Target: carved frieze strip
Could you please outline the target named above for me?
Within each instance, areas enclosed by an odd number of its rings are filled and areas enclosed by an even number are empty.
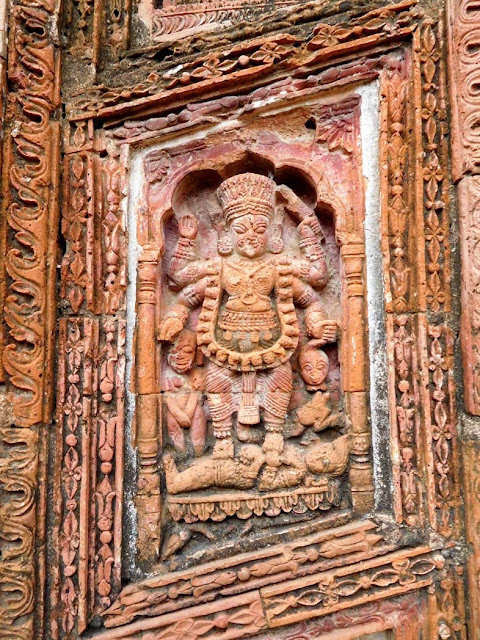
[[[229,0],[227,7],[223,1],[211,0],[207,2],[199,2],[188,4],[173,2],[160,9],[154,10],[152,20],[152,38],[158,42],[174,40],[198,33],[232,26],[237,23],[246,20],[259,19],[261,15],[271,11],[271,4],[263,0],[254,0],[247,5],[241,0]],[[298,4],[298,0],[276,0],[275,5],[276,10],[290,7]]]
[[[99,640],[133,639],[144,640],[148,637],[160,640],[175,639],[188,632],[192,638],[212,637],[221,638],[225,629],[225,638],[235,638],[254,633],[252,629],[239,628],[235,625],[252,625],[252,613],[256,614],[254,623],[258,632],[268,627],[273,628],[296,622],[329,614],[428,587],[433,584],[435,578],[446,564],[441,554],[433,553],[427,546],[393,553],[352,565],[340,567],[274,586],[266,587],[230,598],[217,600],[211,603],[182,609],[176,612],[141,620],[98,634]],[[244,612],[243,618],[237,615],[239,608]],[[201,619],[206,623],[203,628],[199,623]],[[210,616],[215,612],[213,622]]]
[[[423,428],[425,443],[423,448],[425,452],[426,486],[430,525],[442,535],[448,538],[458,536],[458,509],[460,503],[458,481],[458,468],[457,425],[455,395],[455,385],[453,375],[453,336],[450,328],[443,324],[429,324],[422,315],[419,325],[420,365],[422,383],[420,387],[424,423]]]
[[[61,225],[61,231],[66,243],[66,248],[61,265],[60,297],[62,301],[62,312],[76,315],[85,309],[95,312],[98,308],[96,291],[100,275],[101,263],[101,248],[98,241],[100,226],[96,210],[96,182],[98,174],[97,157],[88,151],[64,156],[63,194],[64,206]]]
[[[65,124],[63,134],[63,150],[65,154],[77,153],[83,151],[92,151],[94,148],[94,141],[95,137],[94,130],[94,124],[92,120],[81,120]]]
[[[35,598],[41,599],[42,585],[36,582],[35,571],[35,559],[36,521],[38,505],[36,504],[39,436],[35,428],[31,429],[0,427],[0,541],[2,549],[2,561],[0,565],[0,638],[16,640],[34,640],[34,624]]]
[[[424,588],[431,585],[437,571],[444,567],[445,561],[440,554],[430,553],[429,548],[420,548],[415,550],[401,551],[354,565],[292,581],[283,585],[261,588],[261,594],[269,626],[276,627],[327,614],[344,609],[414,590]]]
[[[100,327],[101,331],[98,362],[98,403],[93,424],[92,448],[91,459],[96,461],[96,467],[92,467],[92,494],[90,498],[93,514],[91,536],[91,563],[94,568],[94,583],[90,588],[91,613],[98,614],[111,604],[121,584],[121,559],[123,474],[125,367],[125,351],[126,325],[124,320],[119,320],[109,317],[101,322]]]
[[[5,369],[9,375],[10,398],[14,406],[16,423],[27,426],[49,420],[52,398],[51,389],[46,386],[47,373],[52,363],[52,341],[54,322],[54,295],[56,260],[56,227],[58,218],[57,193],[59,166],[59,125],[53,118],[58,101],[58,68],[54,37],[58,7],[54,1],[45,0],[34,8],[27,2],[13,3],[11,8],[10,41],[7,75],[10,90],[6,122],[7,153],[4,157],[4,205],[2,218],[5,222],[5,264],[7,276],[4,307],[5,320],[8,328],[3,358]]]
[[[466,534],[469,545],[467,587],[469,610],[469,630],[473,640],[477,639],[480,628],[480,592],[478,588],[480,581],[480,447],[478,442],[467,442],[463,449],[463,467],[465,471],[465,479],[464,483],[466,506],[465,512],[466,520]]]
[[[464,570],[463,566],[447,564],[440,572],[435,587],[429,589],[429,613],[430,631],[429,640],[436,640],[446,638],[450,640],[468,640],[465,616]],[[474,634],[471,640],[475,640]]]
[[[58,435],[55,482],[56,546],[59,550],[59,571],[53,605],[59,613],[59,621],[55,626],[57,637],[72,638],[84,630],[92,614],[97,613],[109,606],[120,582],[122,507],[121,501],[123,476],[123,418],[124,408],[125,322],[114,318],[98,319],[60,319],[57,417]]]
[[[124,180],[124,168],[119,159],[119,152],[114,147],[105,158],[100,158],[92,148],[97,144],[90,122],[78,122],[73,134],[67,127],[66,134],[69,139],[69,148],[72,152],[65,155],[64,164],[63,193],[65,206],[63,212],[61,230],[67,244],[61,266],[61,284],[60,288],[61,308],[64,314],[78,314],[84,310],[112,314],[125,309],[126,274],[126,245],[124,212],[121,205]]]
[[[421,445],[420,434],[420,407],[418,342],[417,337],[418,325],[416,316],[412,314],[393,314],[387,316],[387,335],[393,348],[389,352],[389,407],[391,416],[394,502],[397,523],[404,522],[411,526],[421,525],[424,521],[423,497],[420,481],[422,462],[420,458]]]
[[[211,124],[226,117],[237,118],[257,107],[259,99],[267,101],[273,98],[279,101],[302,98],[306,99],[314,94],[321,94],[354,82],[374,80],[384,64],[388,64],[388,59],[362,59],[343,65],[338,69],[331,69],[304,79],[289,77],[285,78],[238,96],[231,95],[203,102],[192,103],[178,111],[166,112],[162,115],[145,120],[126,121],[124,125],[107,131],[107,135],[117,141],[133,144],[150,139],[181,132],[205,123]],[[348,99],[339,109],[340,113],[344,110],[352,115],[347,117],[349,121],[344,121],[339,112],[330,112],[327,108],[320,110],[317,136],[318,142],[344,149],[349,148],[352,140],[353,127],[350,118],[354,119],[354,106]],[[339,118],[334,133],[331,125]]]
[[[120,161],[119,154],[116,149],[111,149],[101,166],[101,184],[99,188],[102,197],[101,208],[101,231],[102,244],[101,248],[102,258],[101,289],[103,297],[103,312],[110,315],[125,310],[126,278],[126,256],[127,252],[126,239],[126,223],[123,209],[121,203],[123,196],[122,190],[126,179],[123,165]]]
[[[193,640],[204,638],[215,638],[228,640],[248,636],[253,636],[267,627],[259,591],[253,591],[248,593],[182,610],[162,616],[140,621],[101,633],[95,636],[99,640],[165,640],[178,640],[189,637]]]
[[[447,117],[446,75],[444,58],[446,51],[442,20],[437,24],[427,19],[415,35],[414,44],[415,65],[420,69],[421,97],[421,112],[416,116],[422,120],[423,194],[426,284],[426,308],[433,312],[450,311],[451,302],[450,279],[449,212],[448,126]]]
[[[400,597],[389,600],[372,601],[362,606],[340,611],[321,618],[301,622],[285,629],[285,635],[279,634],[278,637],[287,640],[317,640],[325,634],[326,638],[332,633],[336,633],[337,637],[347,637],[351,639],[366,635],[383,631],[387,628],[396,632],[398,640],[418,640],[425,627],[426,617],[426,597],[419,597],[418,591]],[[271,632],[266,632],[259,635],[257,640],[271,640]],[[342,636],[338,635],[343,632]]]
[[[359,51],[388,44],[409,37],[414,29],[420,13],[412,5],[412,1],[390,6],[388,10],[376,11],[363,15],[364,26],[346,25],[347,34],[335,34],[330,38],[319,32],[315,46],[307,44],[299,46],[297,38],[287,33],[260,38],[236,45],[219,53],[211,53],[183,66],[177,70],[161,74],[152,70],[147,80],[138,86],[108,87],[93,87],[91,94],[75,98],[68,106],[68,111],[74,119],[92,117],[106,119],[119,116],[130,109],[158,111],[166,100],[176,99],[177,104],[185,104],[198,95],[218,94],[223,87],[234,82],[238,87],[250,83],[259,75],[265,80],[288,70],[308,66],[312,70],[322,66],[327,60],[347,58],[354,54],[357,60]],[[317,50],[312,51],[309,46]]]
[[[106,626],[117,626],[129,623],[139,616],[152,616],[187,607],[212,598],[224,597],[270,584],[277,584],[291,577],[293,571],[298,577],[336,566],[354,563],[391,550],[391,546],[383,541],[383,535],[371,520],[363,523],[354,523],[325,532],[320,532],[288,544],[279,544],[263,550],[211,563],[199,568],[151,578],[124,588],[111,607],[103,613]]]
[[[480,268],[479,253],[480,231],[480,176],[467,176],[462,179],[458,186],[458,193],[460,220],[460,232],[462,263],[461,294],[462,305],[461,332],[463,363],[464,395],[466,410],[473,415],[480,415]]]
[[[462,329],[461,333],[463,357],[464,385],[465,403],[467,411],[475,415],[480,415],[480,382],[479,333],[480,327],[478,291],[480,269],[477,258],[478,252],[477,244],[480,237],[480,179],[475,175],[480,173],[479,136],[479,122],[480,98],[475,88],[478,81],[480,29],[480,8],[470,0],[449,0],[447,4],[448,12],[449,62],[450,97],[452,112],[452,166],[454,180],[458,181],[458,195],[460,214],[460,233],[462,257]]]
[[[382,239],[384,256],[387,256],[385,280],[386,311],[406,312],[416,305],[411,299],[412,276],[410,232],[412,228],[412,215],[411,190],[409,186],[409,173],[411,162],[411,148],[408,142],[409,85],[406,75],[406,62],[403,60],[393,64],[383,73],[381,87],[382,96],[381,119],[381,164],[382,169],[381,184],[383,214],[382,219],[383,232]]]
[[[55,509],[58,522],[55,545],[59,552],[59,573],[55,605],[60,619],[55,623],[56,637],[74,638],[76,633],[84,631],[87,621],[89,525],[90,509],[89,501],[91,490],[90,449],[93,430],[92,417],[98,384],[95,362],[98,352],[99,328],[97,319],[61,319],[59,330],[59,348],[57,418],[58,438],[56,448],[57,454],[55,478],[55,490],[56,496]]]
[[[480,42],[480,7],[471,0],[447,0],[448,18],[449,56],[448,54],[451,92],[453,136],[452,154],[453,166],[453,177],[455,181],[459,180],[463,175],[480,174],[480,131],[479,126],[480,96],[476,87],[478,82],[480,55],[478,46]]]
[[[65,12],[64,33],[67,44],[66,48],[69,54],[78,59],[91,61],[96,70],[102,61],[99,53],[103,53],[103,58],[114,59],[118,58],[119,54],[127,48],[130,35],[130,18],[131,4],[130,0],[106,0],[99,2],[92,0],[74,0],[69,6],[69,10]]]

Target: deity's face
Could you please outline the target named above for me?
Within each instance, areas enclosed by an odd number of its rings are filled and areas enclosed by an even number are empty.
[[[315,390],[321,388],[327,377],[329,366],[328,356],[321,350],[307,347],[301,349],[299,355],[299,360],[301,375],[307,386],[307,389]]]
[[[186,330],[183,330],[179,335],[176,341],[170,350],[167,359],[170,366],[176,373],[183,374],[187,373],[193,366],[196,354],[196,337],[194,332]]]
[[[269,225],[269,219],[267,215],[247,213],[233,220],[230,227],[234,248],[237,254],[250,258],[255,258],[264,254],[267,249],[267,233]]]

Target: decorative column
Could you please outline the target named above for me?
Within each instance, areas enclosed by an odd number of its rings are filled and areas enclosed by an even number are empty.
[[[353,507],[356,512],[365,513],[373,508],[373,470],[370,452],[371,437],[368,420],[365,326],[366,324],[363,276],[364,247],[363,243],[342,245],[341,251],[346,281],[346,299],[344,303],[343,350],[345,364],[343,376],[343,384],[346,397],[347,413],[350,419],[351,448],[350,471],[349,476]]]
[[[161,503],[158,464],[159,445],[158,422],[158,388],[156,364],[155,315],[157,276],[159,250],[147,244],[139,257],[138,268],[138,293],[135,381],[137,396],[136,429],[136,445],[138,450],[139,462],[136,503],[138,527],[138,555],[141,562],[156,560],[159,552]]]

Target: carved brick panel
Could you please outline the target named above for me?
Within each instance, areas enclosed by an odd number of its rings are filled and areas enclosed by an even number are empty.
[[[158,6],[115,0],[67,0],[61,26],[63,159],[60,155],[56,5],[34,1],[13,6],[9,52],[0,291],[3,307],[3,373],[14,411],[6,407],[0,430],[0,634],[11,638],[177,640],[350,638],[387,633],[396,640],[467,638],[464,590],[468,584],[472,633],[478,619],[477,447],[474,441],[458,456],[455,299],[450,290],[451,237],[455,198],[451,198],[449,110],[443,2],[300,3],[293,1],[238,3],[171,1]],[[455,166],[463,234],[463,340],[468,411],[479,414],[476,246],[478,195],[475,137],[475,2],[463,0],[456,16],[449,6],[450,75],[458,88],[469,82],[454,104]],[[467,559],[463,538],[460,456],[465,466]],[[55,425],[48,425],[55,386]],[[58,174],[63,184],[58,222]],[[54,355],[55,308],[59,314]]]

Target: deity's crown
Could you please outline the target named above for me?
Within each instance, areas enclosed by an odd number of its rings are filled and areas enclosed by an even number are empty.
[[[249,205],[255,212],[266,216],[272,218],[274,210],[276,183],[269,178],[258,174],[248,173],[244,173],[229,178],[221,184],[216,193],[224,211],[225,219],[227,225],[234,219],[246,214],[245,205]]]

